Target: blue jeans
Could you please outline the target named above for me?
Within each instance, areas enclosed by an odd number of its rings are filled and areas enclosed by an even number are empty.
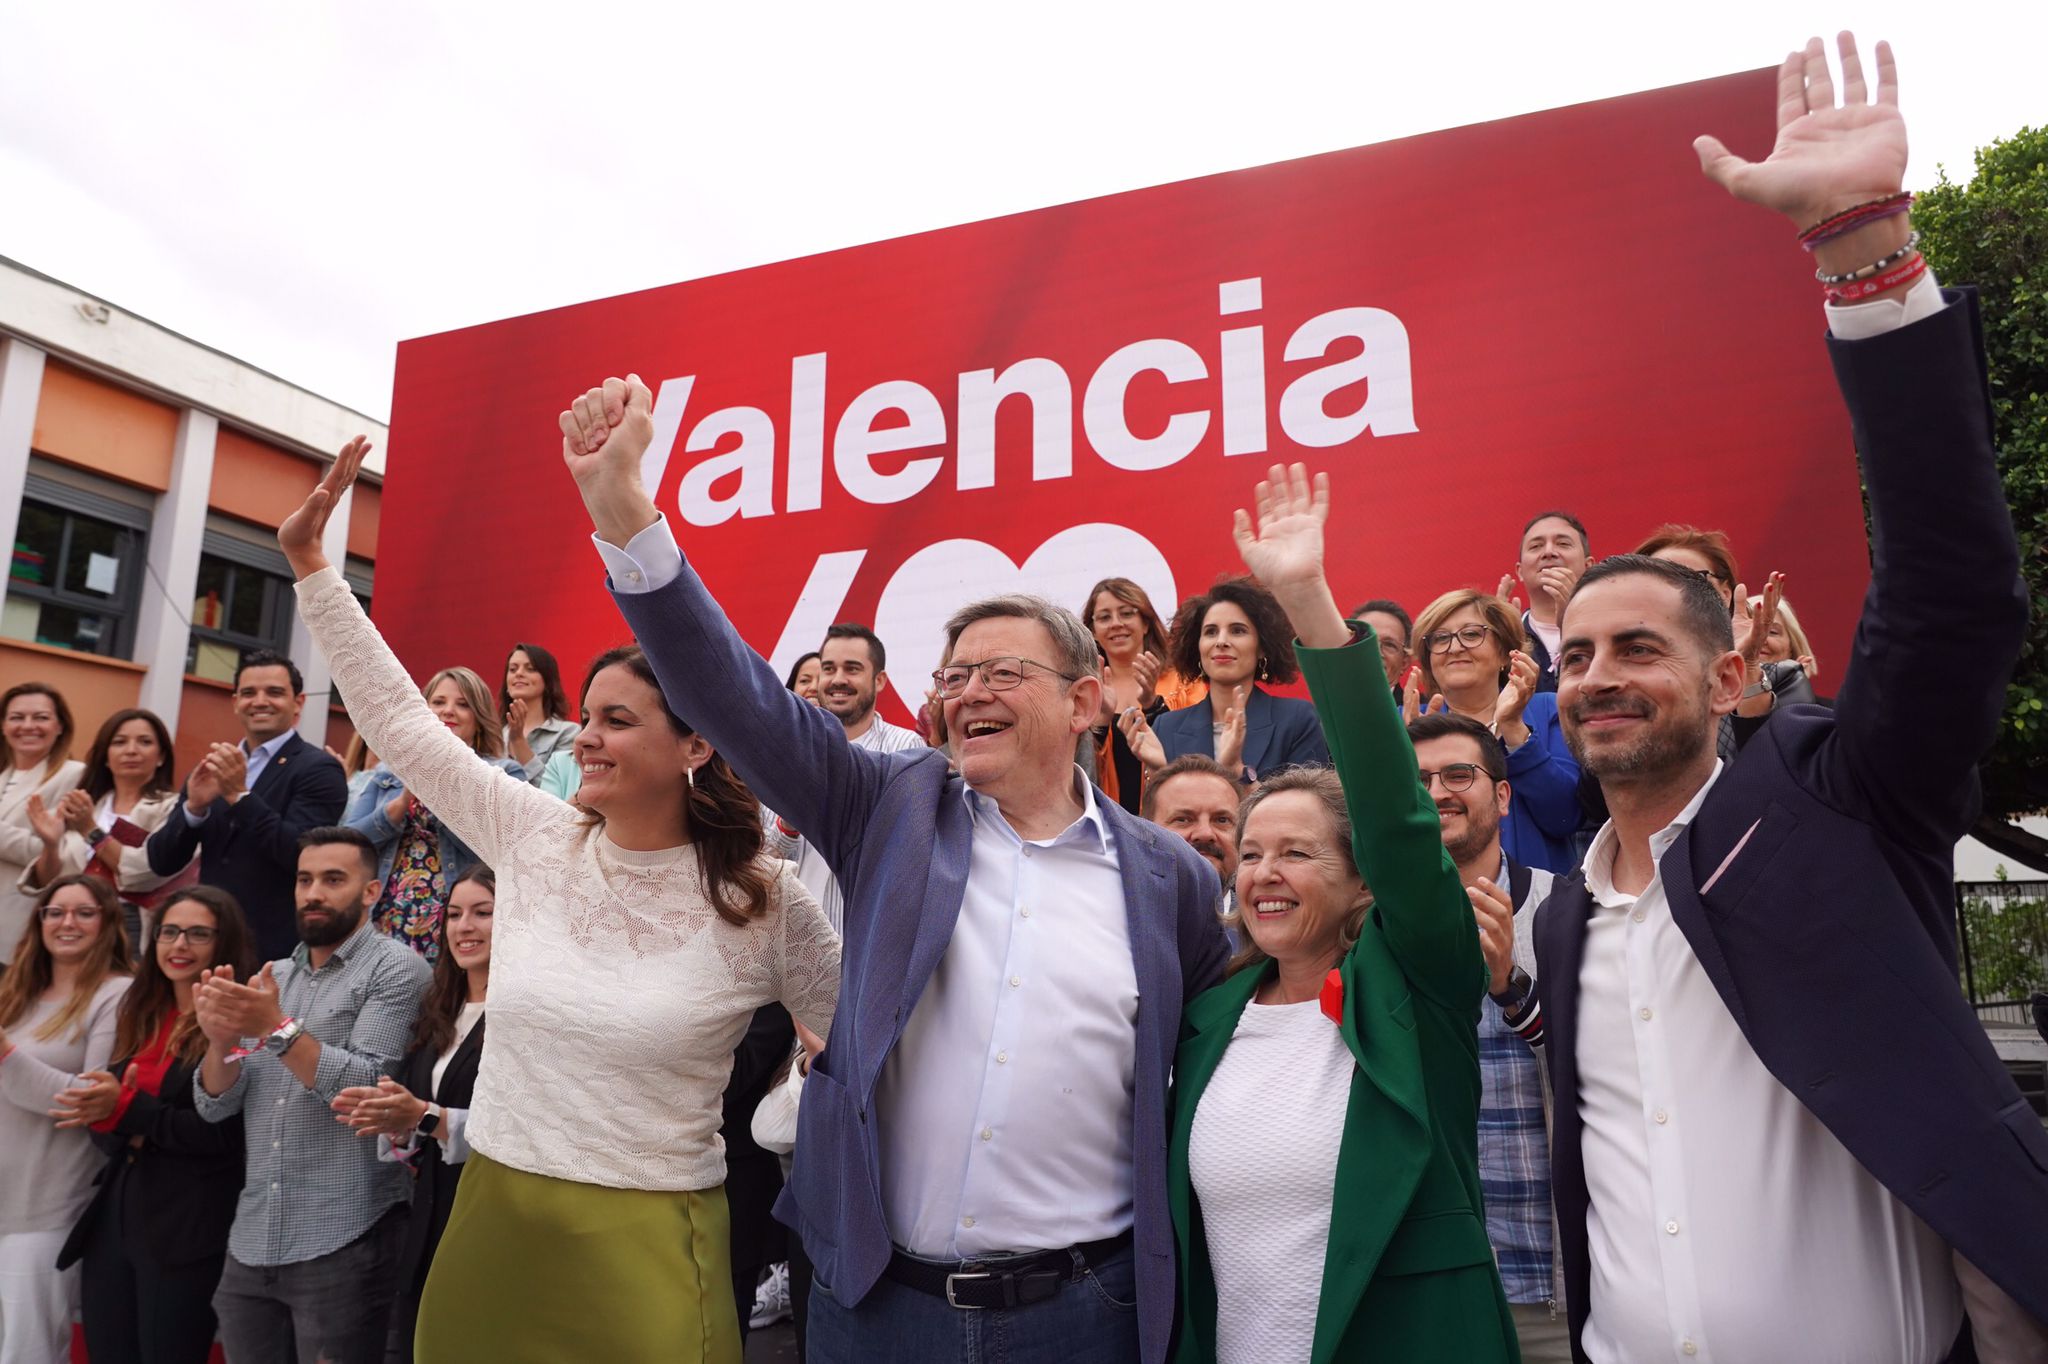
[[[1077,1262],[1078,1278],[1063,1283],[1050,1299],[1015,1309],[957,1309],[942,1299],[883,1277],[856,1307],[840,1303],[823,1277],[813,1277],[806,1342],[807,1364],[936,1364],[958,1360],[962,1364],[1133,1364],[1139,1357],[1133,1250],[1128,1245],[1091,1270]],[[1005,1260],[993,1257],[982,1263],[999,1270]]]

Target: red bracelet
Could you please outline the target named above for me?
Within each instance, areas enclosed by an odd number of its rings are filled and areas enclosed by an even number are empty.
[[[1827,288],[1825,292],[1829,302],[1838,304],[1854,302],[1911,283],[1927,271],[1927,262],[1923,255],[1916,253],[1907,261],[1882,274],[1845,285]]]
[[[1867,225],[1871,222],[1909,212],[1915,196],[1909,191],[1903,191],[1898,194],[1851,207],[1811,226],[1799,234],[1798,241],[1810,252],[1821,243]]]

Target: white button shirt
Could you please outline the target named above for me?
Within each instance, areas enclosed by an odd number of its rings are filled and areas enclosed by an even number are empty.
[[[990,799],[963,787],[974,829],[965,895],[953,936],[882,1072],[875,1099],[885,1211],[893,1241],[914,1254],[939,1259],[1061,1247],[1118,1235],[1133,1218],[1132,1128],[1138,994],[1117,851],[1090,784],[1077,768],[1075,779],[1083,816],[1051,841],[1023,841]]]
[[[1872,1177],[1756,1057],[1669,911],[1660,872],[1638,897],[1618,892],[1611,881],[1618,841],[1611,823],[1595,837],[1584,866],[1594,906],[1581,967],[1577,1056],[1591,1259],[1590,1313],[1583,1344],[1594,1364],[1713,1361],[1729,1364],[1931,1364],[1944,1358],[1961,1326],[1961,1306],[1945,1243]],[[1723,769],[1718,762],[1712,776],[1674,821],[1650,840],[1659,861],[1694,818]]]

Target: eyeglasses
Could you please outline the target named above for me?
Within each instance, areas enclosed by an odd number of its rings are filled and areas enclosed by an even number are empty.
[[[1377,647],[1382,654],[1391,657],[1398,656],[1407,653],[1407,646],[1396,640],[1383,635],[1377,638]]]
[[[964,693],[973,675],[978,672],[986,689],[997,692],[1015,689],[1025,680],[1025,668],[1035,668],[1052,673],[1069,682],[1077,680],[1074,676],[1037,661],[1013,656],[1001,656],[969,664],[957,664],[936,670],[932,675],[939,696],[946,699],[956,698]]]
[[[1106,608],[1095,612],[1091,618],[1091,623],[1098,626],[1104,626],[1117,621],[1135,621],[1141,617],[1137,606],[1125,605],[1114,610]]]
[[[1434,780],[1440,780],[1446,789],[1452,792],[1461,792],[1471,788],[1484,770],[1477,765],[1468,763],[1454,763],[1437,770],[1421,769],[1418,774],[1421,785],[1427,790]]]
[[[39,917],[45,922],[57,922],[69,916],[82,924],[98,923],[102,916],[102,911],[97,907],[62,907],[51,905],[43,908]]]
[[[164,944],[173,944],[182,937],[194,946],[205,946],[215,941],[216,929],[204,926],[183,926],[166,923],[158,926],[155,935],[157,941]]]
[[[1493,632],[1491,627],[1483,624],[1471,624],[1453,631],[1444,631],[1424,636],[1423,642],[1430,651],[1437,654],[1446,654],[1451,652],[1454,642],[1468,651],[1478,648]]]

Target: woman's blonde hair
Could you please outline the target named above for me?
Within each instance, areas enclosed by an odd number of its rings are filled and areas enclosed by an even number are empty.
[[[474,715],[476,723],[471,745],[479,755],[491,758],[504,756],[504,739],[493,696],[480,675],[470,668],[456,666],[443,669],[435,674],[422,689],[422,698],[429,698],[444,680],[453,680]]]
[[[1240,849],[1246,824],[1256,807],[1271,796],[1292,791],[1306,791],[1322,804],[1332,823],[1335,842],[1344,867],[1353,875],[1359,875],[1353,850],[1353,829],[1341,781],[1333,768],[1318,766],[1289,768],[1259,785],[1241,803],[1236,836]],[[1226,966],[1226,976],[1261,965],[1272,958],[1259,947],[1243,923],[1244,905],[1236,903],[1226,921],[1237,934],[1242,944]],[[1347,914],[1340,928],[1340,958],[1357,943],[1373,904],[1369,887],[1362,902]]]
[[[1507,657],[1514,650],[1527,650],[1528,646],[1521,620],[1509,603],[1496,595],[1472,589],[1459,589],[1444,594],[1433,601],[1416,617],[1412,640],[1413,657],[1421,667],[1425,696],[1438,688],[1433,666],[1433,651],[1426,642],[1451,616],[1468,607],[1478,614],[1500,644],[1503,665],[1502,678],[1505,682]]]
[[[1783,628],[1789,648],[1789,656],[1794,662],[1803,657],[1814,657],[1810,643],[1789,600],[1781,599],[1777,608],[1776,619]],[[1752,611],[1761,604],[1761,597],[1752,597],[1751,602]]]

